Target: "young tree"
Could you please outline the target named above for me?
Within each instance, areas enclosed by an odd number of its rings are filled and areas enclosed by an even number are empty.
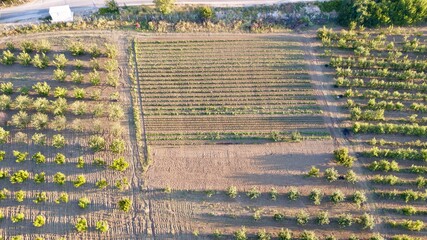
[[[108,185],[107,181],[104,179],[100,179],[102,180],[97,181],[95,185],[99,188],[97,189],[105,189]]]
[[[108,221],[105,221],[101,220],[97,222],[96,225],[96,230],[97,230],[102,233],[104,233],[108,231],[109,230],[109,226],[107,222]]]
[[[316,205],[320,205],[321,201],[323,197],[323,194],[320,189],[313,189],[310,193],[309,198],[310,196],[310,198],[313,202]]]
[[[330,198],[333,203],[336,204],[337,204],[344,201],[346,197],[345,197],[344,193],[340,190],[336,190],[331,196]]]
[[[35,196],[36,198],[32,201],[37,204],[42,202],[46,202],[47,200],[47,196],[46,192],[39,192],[41,193],[36,193]]]
[[[237,230],[234,234],[236,240],[246,240],[248,239],[246,233],[246,228],[243,226],[241,229]]]
[[[13,153],[14,157],[16,158],[16,162],[19,163],[25,161],[28,155],[28,152],[22,152],[14,150]]]
[[[343,213],[338,216],[338,223],[341,227],[345,228],[343,227],[348,227],[352,225],[353,221],[353,217],[352,215],[347,213]]]
[[[25,218],[25,217],[24,213],[17,213],[17,214],[11,217],[11,221],[14,223],[20,222],[24,220]]]
[[[132,203],[132,201],[128,198],[121,198],[123,199],[119,200],[118,205],[119,209],[125,212],[127,212],[131,209]]]
[[[75,226],[75,227],[78,232],[84,232],[88,230],[88,224],[86,219],[82,217],[83,218],[78,218],[76,223]]]
[[[295,201],[296,200],[300,197],[300,193],[298,189],[294,187],[290,188],[290,189],[288,193],[288,199],[291,200]]]
[[[352,167],[353,163],[356,159],[353,157],[349,155],[349,151],[348,148],[342,147],[344,148],[340,148],[334,151],[334,154],[336,162],[346,167]]]
[[[78,206],[83,209],[88,208],[86,207],[90,204],[90,200],[86,197],[81,197],[83,198],[80,198],[78,202]]]
[[[34,226],[36,227],[40,227],[44,226],[46,222],[46,218],[42,215],[37,215],[33,223]]]
[[[282,240],[292,240],[293,235],[291,231],[288,229],[283,229],[283,228],[279,231],[278,235],[279,239]]]
[[[53,180],[54,182],[60,185],[63,185],[65,183],[66,179],[66,178],[65,174],[61,173],[62,172],[58,172],[54,175]]]
[[[44,183],[45,181],[45,172],[40,172],[42,173],[35,174],[34,179],[35,183],[40,184],[40,183]]]
[[[231,198],[236,198],[238,194],[237,187],[235,186],[231,186],[227,188],[227,195]]]
[[[73,181],[74,186],[77,188],[85,184],[86,183],[86,179],[85,179],[84,175],[78,175],[76,179],[76,180]]]
[[[32,88],[36,91],[36,93],[42,96],[48,96],[51,89],[50,85],[49,85],[45,82],[36,82],[38,83],[34,84]]]
[[[364,213],[358,220],[358,221],[362,226],[363,229],[368,229],[372,230],[375,226],[375,220],[374,216],[367,213]]]
[[[304,225],[308,223],[309,219],[309,217],[310,217],[308,213],[303,210],[300,210],[296,215],[296,220],[299,225]]]
[[[307,176],[310,177],[319,177],[320,175],[320,170],[314,166],[313,165],[309,171],[308,170]]]
[[[65,56],[64,54],[55,54],[54,57],[53,63],[57,68],[58,69],[63,69],[67,63],[68,61],[68,60]]]
[[[169,14],[174,10],[175,0],[154,0],[154,3],[158,11],[165,15]]]
[[[327,168],[324,173],[325,178],[330,182],[333,182],[337,180],[339,175],[337,170],[336,169],[332,167],[333,168]]]
[[[10,182],[13,184],[18,183],[22,183],[28,179],[30,174],[29,173],[28,171],[24,170],[20,170],[16,172],[10,177]]]
[[[319,225],[328,225],[330,222],[329,218],[329,214],[328,211],[320,211],[317,216],[317,221]]]
[[[100,151],[105,150],[106,144],[106,142],[104,138],[100,136],[96,135],[90,137],[88,142],[89,146],[92,150],[96,152]]]
[[[26,195],[24,191],[22,190],[21,190],[15,193],[15,200],[18,202],[23,202],[25,198],[25,194]]]
[[[35,154],[32,157],[33,161],[34,159],[37,165],[38,164],[45,163],[46,161],[46,159],[44,155],[42,154],[40,153],[42,152],[39,152]]]
[[[65,156],[63,154],[59,153],[55,156],[54,161],[56,162],[54,163],[60,164],[64,164],[66,160]]]
[[[122,172],[126,170],[129,166],[129,163],[123,158],[125,157],[119,157],[121,158],[114,159],[113,162],[110,167],[111,169]]]
[[[249,199],[254,199],[258,198],[261,194],[259,190],[256,188],[254,187],[250,189],[249,192],[248,191],[246,195],[249,197],[251,198]]]
[[[367,200],[367,198],[364,192],[358,191],[357,191],[353,194],[352,198],[353,202],[360,208]]]
[[[66,142],[65,137],[60,134],[55,134],[57,135],[53,135],[52,144],[55,148],[61,148],[65,146]]]
[[[69,198],[67,193],[63,192],[64,193],[61,193],[57,199],[56,198],[55,203],[59,204],[59,203],[63,202],[61,203],[68,203]]]

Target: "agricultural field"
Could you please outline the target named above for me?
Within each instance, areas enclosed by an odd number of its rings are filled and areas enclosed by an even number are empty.
[[[427,192],[426,138],[427,122],[426,108],[427,52],[426,28],[396,28],[390,27],[377,30],[358,29],[337,31],[325,28],[319,29],[318,33],[329,67],[335,68],[335,94],[344,96],[338,103],[347,116],[342,124],[352,130],[350,140],[354,151],[358,157],[358,163],[369,194],[375,203],[372,210],[376,212],[382,233],[389,238],[393,235],[401,234],[408,236],[394,239],[424,239],[427,234],[426,222],[427,210],[426,206]]]
[[[142,200],[134,197],[134,191],[138,185],[138,179],[134,172],[137,167],[138,158],[134,152],[128,116],[131,106],[128,89],[119,68],[121,62],[127,63],[125,53],[115,40],[100,33],[95,36],[88,34],[65,33],[46,36],[42,34],[0,40],[1,57],[0,72],[0,239],[132,239],[143,234],[145,226],[141,217],[135,214],[143,208]]]
[[[324,129],[322,112],[318,104],[307,69],[305,65],[303,44],[290,35],[264,36],[224,36],[224,37],[194,38],[188,36],[174,39],[153,37],[149,38],[138,38],[135,43],[136,67],[138,71],[138,88],[140,92],[148,142],[153,145],[164,144],[244,143],[256,143],[302,139],[324,139],[329,137],[329,133]]]

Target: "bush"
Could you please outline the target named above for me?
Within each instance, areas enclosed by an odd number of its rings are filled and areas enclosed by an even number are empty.
[[[236,198],[238,193],[237,188],[238,187],[232,186],[231,186],[227,188],[227,195],[231,198]]]
[[[26,195],[24,191],[22,190],[18,191],[15,193],[15,200],[18,202],[23,202],[25,198],[25,194]]]
[[[30,122],[30,118],[27,113],[23,111],[19,111],[19,112],[12,116],[10,123],[11,125],[16,127],[19,128],[23,128],[27,127],[27,126]]]
[[[343,192],[339,190],[336,190],[331,196],[330,198],[333,203],[335,204],[345,201],[345,197],[346,198]]]
[[[53,79],[59,81],[65,81],[66,77],[67,77],[67,73],[63,70],[58,68],[53,71]]]
[[[76,167],[79,168],[84,168],[84,164],[85,164],[83,157],[79,157],[78,156],[77,161]]]
[[[55,148],[61,148],[65,146],[66,142],[65,137],[59,134],[55,134],[57,135],[53,135],[52,144]]]
[[[353,222],[353,216],[350,214],[342,214],[338,216],[338,223],[342,228],[351,226]]]
[[[32,157],[32,159],[36,161],[36,164],[45,163],[46,161],[46,159],[44,155],[42,154],[40,153],[42,152],[39,152],[35,154]]]
[[[119,209],[125,212],[127,212],[131,209],[132,205],[132,201],[131,200],[127,198],[122,198],[124,199],[119,200],[118,205]]]
[[[85,50],[83,43],[79,41],[75,42],[72,42],[68,44],[67,48],[68,52],[69,50],[73,56],[79,56],[84,54]]]
[[[44,183],[45,181],[45,172],[40,172],[42,173],[35,174],[34,179],[35,183],[40,184],[40,183]]]
[[[105,54],[106,56],[111,59],[116,58],[118,54],[118,50],[116,46],[112,44],[105,43],[105,49],[106,47]]]
[[[213,17],[214,13],[211,7],[207,6],[203,6],[198,9],[199,13],[199,18],[203,21],[208,21]]]
[[[379,162],[375,161],[373,162],[369,165],[369,169],[373,171],[382,171],[386,172],[393,171],[397,172],[399,171],[399,167],[397,162],[393,160],[393,161],[390,162],[386,160],[380,160]]]
[[[96,58],[100,56],[101,55],[101,51],[97,45],[95,44],[94,44],[90,46],[89,51],[88,51],[92,58]]]
[[[246,228],[244,227],[240,228],[242,229],[237,230],[234,234],[235,239],[238,240],[246,240],[248,239],[246,233]]]
[[[297,188],[292,187],[292,189],[291,187],[288,193],[288,199],[291,200],[295,201],[296,200],[300,197],[300,194]]]
[[[50,109],[50,101],[45,98],[38,97],[33,103],[33,106],[36,111],[45,113],[46,112]]]
[[[20,222],[24,220],[25,218],[25,217],[24,213],[17,213],[17,214],[11,217],[11,221],[14,223]]]
[[[169,14],[174,10],[175,0],[154,0],[155,5],[157,10],[163,14],[167,15],[168,14]]]
[[[414,220],[405,220],[402,224],[403,227],[410,231],[420,231],[424,229],[424,222],[420,220],[412,221]]]
[[[371,240],[385,240],[380,233],[375,233],[368,239]]]
[[[41,193],[36,193],[35,195],[35,199],[32,201],[37,204],[39,203],[46,202],[47,200],[47,196],[46,192],[39,192]]]
[[[5,130],[1,127],[0,128],[0,144],[6,143],[10,135],[10,132]]]
[[[19,170],[13,174],[10,178],[10,182],[13,184],[18,183],[22,183],[28,179],[30,174],[29,173],[28,171],[24,170]]]
[[[86,207],[90,204],[90,200],[86,197],[81,197],[83,198],[80,198],[78,202],[78,206],[83,209],[88,208]]]
[[[64,54],[55,54],[54,57],[53,63],[57,68],[58,69],[63,69],[66,65],[68,61],[68,60],[65,56]]]
[[[269,192],[271,199],[271,200],[276,201],[279,194],[275,188],[273,188],[275,187],[271,188],[270,193]]]
[[[96,224],[96,230],[97,230],[102,233],[104,233],[108,231],[109,230],[109,226],[107,222],[108,221],[101,221],[103,220],[99,221]]]
[[[320,175],[320,170],[314,166],[313,165],[309,171],[308,170],[307,176],[310,177],[319,177]]]
[[[11,65],[15,63],[16,59],[15,55],[10,51],[9,50],[5,50],[4,52],[3,50],[3,53],[1,61],[4,65]]]
[[[32,88],[36,91],[36,93],[42,96],[48,96],[51,89],[51,87],[45,82],[40,82],[36,83]]]
[[[68,194],[64,192],[62,193],[61,193],[57,199],[56,198],[55,203],[60,204],[61,202],[64,203],[68,203],[69,199]]]
[[[362,226],[363,229],[368,229],[372,230],[375,226],[375,221],[374,216],[367,213],[364,213],[358,220],[358,221]]]
[[[300,210],[296,215],[296,220],[299,225],[304,225],[308,223],[309,219],[309,214],[303,210]]]
[[[55,156],[54,161],[56,162],[54,163],[60,164],[64,164],[66,160],[65,156],[63,154],[59,153]]]
[[[122,139],[114,139],[110,145],[110,151],[116,154],[122,154],[125,150],[125,141]]]
[[[80,187],[86,183],[86,179],[85,179],[84,175],[78,175],[74,181],[73,182],[73,183],[76,188]]]
[[[328,225],[330,222],[329,218],[329,214],[328,211],[320,211],[317,216],[317,221],[319,225]]]
[[[4,189],[0,190],[0,200],[5,200],[8,196],[10,192],[6,188],[2,188]]]
[[[21,49],[26,52],[30,53],[34,51],[36,47],[34,42],[30,41],[24,41],[22,42],[21,43]]]
[[[54,175],[53,179],[54,183],[56,183],[60,185],[63,185],[65,183],[66,179],[66,178],[65,174],[61,173],[62,172],[58,172]]]
[[[73,94],[76,99],[83,99],[85,96],[85,90],[82,88],[74,88]]]
[[[13,154],[16,159],[16,162],[19,163],[25,161],[28,155],[28,152],[20,152],[15,150],[14,149]]]
[[[97,185],[95,186],[99,188],[97,189],[105,189],[108,185],[107,181],[104,179],[100,179],[102,180],[97,181],[95,185]]]
[[[49,61],[49,59],[43,52],[41,55],[37,54],[34,56],[31,62],[32,63],[34,67],[38,68],[43,69],[47,67],[48,67],[50,59]]]
[[[75,226],[76,230],[79,232],[83,232],[87,231],[88,227],[87,220],[84,218],[78,218],[76,223]]]
[[[417,209],[415,207],[411,206],[408,206],[401,208],[400,211],[402,213],[405,215],[410,216],[417,214]]]
[[[358,191],[357,191],[353,194],[352,199],[352,201],[360,208],[367,200],[367,198],[364,192]]]
[[[32,115],[30,125],[36,129],[36,130],[40,130],[46,128],[48,124],[49,118],[47,114],[41,113],[34,113],[36,114]]]
[[[129,186],[129,182],[127,178],[123,178],[118,180],[117,180],[115,184],[115,187],[119,189],[121,191],[122,191],[128,188]]]
[[[124,115],[123,109],[122,108],[119,104],[115,103],[113,103],[109,105],[108,110],[108,118],[113,121],[117,121],[123,119]]]
[[[26,52],[24,51],[20,53],[17,57],[18,62],[22,65],[27,66],[31,63],[31,56]]]
[[[114,159],[113,162],[110,167],[111,169],[122,172],[126,170],[129,166],[129,163],[123,158],[125,157],[119,157],[121,158]]]
[[[348,170],[345,176],[346,181],[353,184],[357,182],[358,182],[358,178],[356,174],[353,170]]]
[[[251,198],[249,199],[254,199],[258,198],[261,194],[259,190],[254,187],[250,189],[249,192],[248,191],[246,195],[249,197]]]
[[[9,110],[10,108],[10,106],[12,101],[10,97],[11,96],[4,95],[0,95],[0,111]]]
[[[43,39],[36,44],[36,49],[38,52],[45,53],[49,52],[51,49],[51,45],[49,41],[45,39]]]
[[[325,178],[330,182],[333,182],[337,180],[339,175],[337,170],[336,169],[332,167],[333,168],[327,168],[324,173]]]
[[[279,239],[284,240],[292,240],[293,235],[291,231],[288,229],[283,229],[283,228],[279,231],[278,235]]]
[[[78,84],[82,83],[84,79],[84,75],[79,72],[76,70],[75,70],[71,72],[71,79],[74,83],[78,83]]]
[[[258,231],[257,235],[257,239],[260,240],[269,240],[271,239],[271,235],[268,233],[267,233],[265,229],[261,229],[263,230]]]
[[[301,240],[319,240],[319,239],[313,231],[310,231],[304,230],[300,237]]]
[[[310,192],[309,199],[310,197],[310,201],[311,199],[315,205],[320,205],[321,201],[323,197],[323,194],[320,189],[314,189]]]
[[[353,163],[356,159],[353,157],[349,156],[349,152],[348,148],[344,148],[340,148],[334,151],[334,155],[336,162],[346,167],[352,167]]]
[[[98,71],[94,69],[93,71],[89,73],[89,81],[92,85],[96,86],[101,84],[101,80],[100,75]]]
[[[5,94],[9,95],[13,93],[13,83],[9,82],[2,82],[4,83],[0,83],[0,91]]]
[[[33,220],[33,225],[36,227],[41,227],[45,225],[46,219],[43,215],[37,215],[34,221]]]

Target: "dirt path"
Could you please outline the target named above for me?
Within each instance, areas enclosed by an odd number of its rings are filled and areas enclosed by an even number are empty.
[[[301,42],[305,42],[307,47],[305,49],[306,53],[305,56],[310,76],[313,82],[313,85],[317,93],[319,105],[322,109],[324,113],[324,121],[331,134],[336,148],[341,147],[347,147],[353,155],[361,151],[361,146],[354,145],[343,133],[342,130],[344,127],[340,119],[344,116],[340,115],[340,110],[337,104],[338,104],[333,93],[333,78],[328,76],[327,71],[325,66],[326,62],[320,60],[316,54],[315,51],[317,41],[315,37],[315,33],[310,33],[301,35]],[[368,198],[368,204],[365,204],[364,209],[371,214],[375,216],[379,215],[375,208],[374,194],[370,191],[371,187],[366,179],[359,179],[358,187],[365,191]],[[356,161],[352,168],[360,178],[365,175],[364,170],[360,161]],[[376,232],[380,232],[384,233],[384,227],[382,222],[378,222],[379,218],[376,217],[376,225],[373,231]]]

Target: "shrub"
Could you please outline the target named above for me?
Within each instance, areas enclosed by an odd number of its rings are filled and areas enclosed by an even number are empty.
[[[84,163],[85,165],[83,157],[78,157],[76,167],[79,168],[84,168]]]
[[[95,70],[99,70],[100,69],[100,65],[98,60],[94,58],[90,60],[90,66],[95,72]]]
[[[48,67],[50,59],[49,61],[49,59],[43,52],[40,57],[39,53],[38,55],[37,53],[33,58],[31,62],[32,63],[34,67],[38,68],[43,69],[47,67]]]
[[[59,81],[65,81],[66,77],[67,77],[67,73],[63,70],[58,68],[53,71],[53,79]]]
[[[84,79],[84,75],[79,72],[76,70],[75,70],[71,72],[71,79],[74,83],[78,83],[78,84],[82,83]]]
[[[126,170],[129,166],[129,163],[123,158],[125,157],[119,157],[121,158],[114,159],[113,162],[110,167],[111,169],[122,172]]]
[[[243,227],[240,227],[242,228],[234,232],[234,236],[236,240],[246,240],[248,239],[246,233],[246,229],[243,225]]]
[[[27,126],[30,122],[30,118],[27,113],[23,111],[19,111],[19,112],[12,116],[10,123],[11,125],[16,127],[19,128],[23,128],[27,127]]]
[[[346,198],[343,192],[339,190],[336,190],[331,196],[330,198],[333,203],[335,204],[345,201],[345,197]]]
[[[380,233],[375,233],[368,239],[371,240],[385,240]]]
[[[292,189],[291,187],[288,193],[288,199],[295,201],[296,200],[300,197],[300,194],[297,188],[292,187]]]
[[[36,114],[32,115],[30,124],[37,130],[40,130],[46,128],[48,124],[49,119],[48,115],[47,115],[43,113],[34,113]]]
[[[78,175],[74,181],[73,182],[74,186],[77,188],[85,184],[86,183],[86,179],[85,179],[84,175]]]
[[[36,227],[41,227],[45,225],[46,219],[43,215],[37,215],[34,221],[33,220],[33,225]]]
[[[17,213],[17,214],[11,217],[11,221],[14,223],[20,222],[24,220],[25,218],[25,217],[24,213]]]
[[[6,152],[4,151],[0,151],[0,161],[3,161],[6,154]]]
[[[83,209],[88,208],[86,207],[90,204],[90,200],[86,197],[81,197],[83,198],[80,198],[78,202],[78,206]]]
[[[268,233],[267,233],[265,229],[261,229],[263,230],[259,230],[257,233],[257,239],[262,240],[269,240],[271,239],[271,235]]]
[[[320,189],[313,189],[310,193],[309,198],[310,196],[310,200],[312,200],[315,205],[320,205],[321,201],[323,197],[323,194]]]
[[[97,185],[95,186],[99,188],[97,189],[105,189],[108,185],[107,181],[104,179],[100,179],[102,180],[97,181],[95,185]]]
[[[393,160],[393,161],[390,162],[386,160],[380,160],[379,162],[375,161],[373,162],[369,165],[369,169],[373,171],[382,171],[386,172],[393,171],[397,172],[399,171],[399,167],[397,162]]]
[[[300,210],[296,215],[296,220],[299,225],[304,225],[308,223],[309,219],[309,214],[303,210]]]
[[[73,94],[76,99],[83,99],[85,96],[85,90],[82,88],[74,88]]]
[[[319,225],[328,225],[330,222],[329,218],[329,214],[328,211],[320,211],[317,216],[317,221]]]
[[[339,175],[337,170],[336,169],[332,167],[333,168],[327,168],[324,173],[325,178],[330,182],[336,181],[337,180]]]
[[[53,63],[57,68],[58,69],[63,69],[66,65],[68,61],[68,60],[65,56],[64,54],[55,54],[54,57]]]
[[[116,58],[118,54],[118,50],[116,46],[112,44],[105,43],[105,49],[106,47],[105,53],[107,57],[111,59]]]
[[[19,95],[21,96],[16,97],[14,105],[14,108],[21,110],[24,110],[29,109],[32,103],[32,98],[29,97],[24,95]]]
[[[91,84],[96,86],[101,84],[101,80],[100,75],[97,70],[94,69],[93,71],[89,73],[89,81]]]
[[[353,157],[349,156],[349,153],[348,148],[340,148],[336,150],[335,149],[334,154],[335,160],[340,164],[346,167],[352,167],[353,163],[356,159]]]
[[[89,139],[88,143],[90,148],[94,151],[96,152],[100,151],[105,150],[106,144],[106,142],[104,138],[100,136],[91,136]]]
[[[33,102],[33,106],[36,111],[45,113],[46,112],[50,109],[50,101],[45,98],[39,97]]]
[[[367,198],[364,192],[358,191],[357,191],[353,194],[352,199],[352,201],[360,208],[367,200]]]
[[[99,221],[96,224],[96,230],[97,230],[102,233],[104,233],[108,231],[109,230],[109,226],[107,222],[108,221],[101,221],[103,220]]]
[[[249,192],[248,191],[246,195],[249,197],[251,198],[249,199],[254,199],[258,198],[261,194],[259,190],[256,188],[254,187],[250,189]]]
[[[15,193],[15,200],[18,202],[23,202],[25,198],[25,192],[22,190],[18,191]]]
[[[28,152],[20,152],[15,150],[14,149],[13,154],[16,159],[16,162],[19,163],[25,161],[28,155]]]
[[[275,187],[271,188],[270,193],[269,192],[271,199],[271,200],[276,201],[279,194],[275,188],[273,188]]]
[[[0,179],[4,179],[8,177],[9,177],[9,173],[8,170],[0,170]]]
[[[64,98],[59,98],[52,102],[51,101],[52,105],[52,113],[55,115],[63,115],[66,110],[68,105],[67,104],[67,100]]]
[[[1,61],[4,65],[11,65],[15,63],[16,59],[15,55],[10,51],[9,50],[5,50],[4,52],[3,50],[3,53]]]
[[[340,214],[338,217],[338,223],[340,226],[341,227],[348,227],[352,225],[353,221],[353,216],[350,214]]]
[[[300,239],[303,240],[319,240],[319,239],[315,234],[313,231],[309,231],[305,230],[301,233]]]
[[[4,95],[0,95],[0,111],[2,111],[10,109],[10,106],[12,101],[10,97],[11,96]]]
[[[313,165],[309,171],[308,170],[307,176],[310,177],[319,177],[320,175],[320,170],[314,166]]]
[[[288,229],[283,229],[283,228],[279,231],[278,235],[279,239],[284,240],[292,240],[293,235],[291,231]]]
[[[106,161],[104,159],[100,158],[94,158],[93,164],[98,165],[96,166],[100,166],[102,167],[106,165]]]
[[[157,10],[161,13],[166,15],[171,13],[174,10],[175,0],[154,0],[154,4],[155,4]]]
[[[34,51],[36,47],[34,42],[30,41],[24,41],[22,42],[21,43],[21,49],[26,52],[30,53]]]
[[[419,231],[423,230],[424,226],[424,222],[420,220],[405,220],[402,224],[403,227],[410,231]]]
[[[106,83],[111,86],[113,87],[117,87],[119,84],[119,79],[117,75],[118,74],[112,73],[108,73],[107,78],[107,79]]]
[[[129,186],[129,182],[127,178],[124,178],[117,180],[115,184],[116,189],[117,188],[121,191],[126,190]]]
[[[110,73],[118,69],[118,61],[114,59],[111,59],[107,61],[106,62],[104,66],[104,69],[109,73]]]
[[[122,109],[120,105],[116,103],[113,103],[109,105],[108,110],[108,115],[109,119],[113,121],[117,121],[123,119],[124,115],[123,109]]]
[[[67,126],[67,118],[66,120],[65,116],[55,116],[53,120],[51,122],[51,126],[50,124],[51,129],[55,130],[56,131],[60,131],[66,128]]]
[[[18,183],[22,183],[28,179],[29,177],[29,172],[25,170],[19,170],[13,174],[10,178],[10,182],[13,184]]]
[[[32,157],[32,159],[36,161],[36,164],[45,163],[46,161],[46,159],[44,155],[42,154],[40,153],[42,152],[39,152],[35,154]]]
[[[208,21],[212,18],[214,14],[212,8],[208,6],[203,6],[198,9],[199,14],[199,18],[203,21]]]
[[[32,201],[37,204],[42,202],[46,202],[47,200],[47,196],[46,192],[39,192],[41,193],[36,193],[35,195],[35,199]]]
[[[68,52],[69,50],[73,56],[76,56],[83,55],[85,51],[83,43],[79,41],[75,42],[72,42],[68,44],[67,48]]]
[[[0,128],[0,144],[6,143],[10,135],[10,132],[5,130],[1,127]]]
[[[119,200],[118,205],[119,209],[125,212],[127,212],[131,209],[132,201],[130,199],[126,198],[121,198],[123,199]]]
[[[273,219],[276,221],[280,221],[284,219],[285,217],[285,215],[284,214],[279,212],[275,212],[273,216]]]
[[[56,198],[55,203],[60,204],[61,202],[64,203],[68,203],[69,199],[68,194],[64,192],[62,193],[61,193],[57,199]]]
[[[22,65],[27,66],[31,63],[31,56],[26,52],[24,51],[20,53],[17,57],[18,62]]]
[[[88,51],[91,56],[91,57],[96,58],[100,56],[101,55],[101,51],[97,45],[95,44],[94,44],[90,46]]]
[[[117,154],[122,154],[125,150],[125,141],[122,139],[114,139],[110,145],[110,151]]]
[[[346,181],[353,184],[357,182],[358,182],[358,178],[356,174],[353,170],[348,170],[345,176]]]
[[[405,215],[409,216],[417,214],[417,209],[415,207],[411,206],[408,206],[401,208],[400,211],[402,213]]]
[[[78,218],[76,223],[75,226],[76,230],[79,232],[83,232],[87,231],[88,227],[87,220],[84,218]]]
[[[51,45],[49,41],[45,39],[43,39],[37,43],[36,46],[36,50],[39,52],[46,53],[50,51],[51,49]]]
[[[34,179],[35,183],[41,184],[39,183],[44,183],[45,181],[45,172],[40,172],[42,173],[35,174],[35,175]]]
[[[66,160],[65,156],[63,154],[59,153],[55,156],[54,161],[56,162],[54,163],[60,164],[64,164]]]
[[[1,191],[0,189],[0,200],[5,200],[8,196],[10,192],[5,188],[4,187]]]
[[[52,144],[55,148],[61,148],[65,146],[66,142],[65,137],[59,134],[55,134],[57,135],[53,135]]]
[[[36,83],[32,88],[36,91],[36,93],[42,96],[48,96],[51,89],[51,87],[45,82],[40,82]]]
[[[227,195],[231,198],[236,198],[238,193],[237,188],[238,187],[232,186],[231,186],[227,188]]]
[[[70,105],[70,108],[72,112],[76,115],[84,115],[87,111],[87,106],[86,102],[82,101],[76,101]]]
[[[367,213],[364,213],[358,220],[358,221],[362,226],[363,229],[368,229],[372,230],[375,226],[375,221],[374,216]]]
[[[61,173],[62,172],[58,172],[54,175],[53,179],[54,183],[56,183],[60,185],[63,185],[65,183],[66,179],[66,178],[65,174]]]
[[[3,82],[1,83],[0,84],[0,91],[4,94],[5,94],[9,95],[13,93],[13,83],[9,82]]]

